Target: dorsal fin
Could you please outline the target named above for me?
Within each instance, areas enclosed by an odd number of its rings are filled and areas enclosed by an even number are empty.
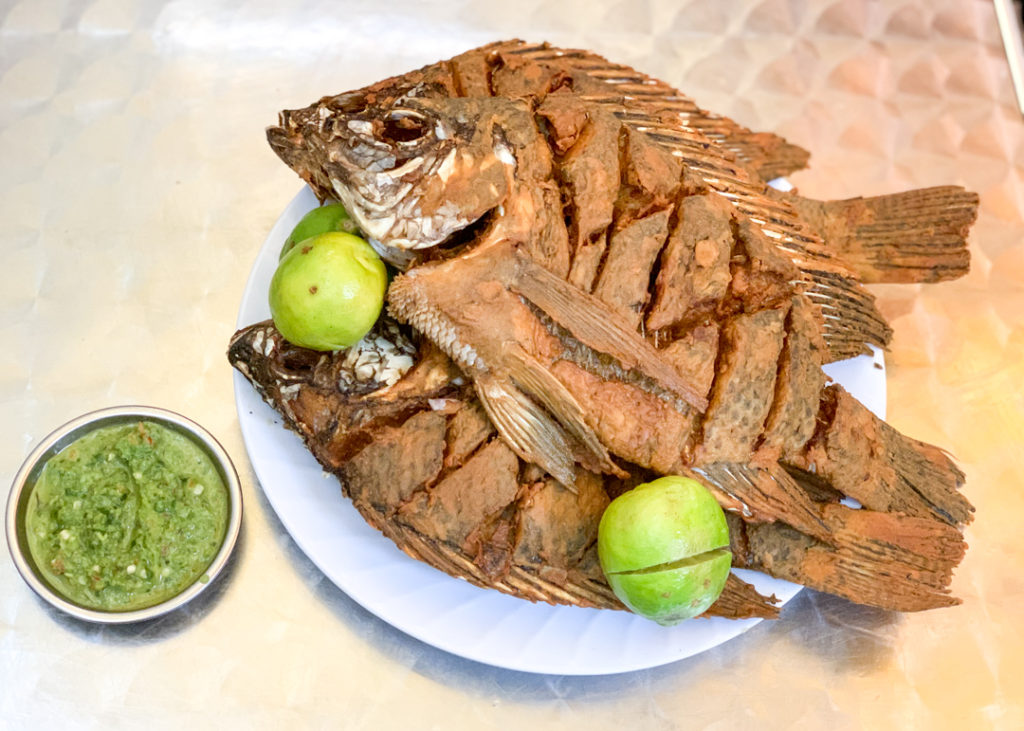
[[[611,106],[624,121],[632,117],[642,124],[657,124],[669,134],[674,130],[697,132],[728,150],[742,163],[755,171],[762,180],[769,180],[789,174],[806,166],[809,156],[807,151],[772,133],[754,132],[730,119],[701,109],[692,99],[666,83],[624,65],[613,63],[598,54],[583,49],[563,49],[545,43],[535,44],[513,39],[479,49],[489,54],[500,54],[540,63],[553,64],[571,74],[576,82],[573,90],[589,100]],[[578,88],[580,81],[584,81],[586,88]]]

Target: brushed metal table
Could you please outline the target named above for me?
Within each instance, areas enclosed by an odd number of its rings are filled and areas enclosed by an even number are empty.
[[[698,1],[364,2],[25,0],[0,3],[0,255],[0,468],[8,485],[25,454],[52,428],[85,410],[139,402],[174,409],[202,423],[222,441],[239,466],[247,507],[240,547],[228,575],[196,604],[153,625],[117,628],[83,625],[47,609],[20,579],[9,559],[0,558],[0,728],[350,728],[383,729],[512,728],[1024,728],[1024,550],[1019,519],[1024,512],[1024,135],[992,3],[981,0]],[[966,533],[971,547],[953,582],[961,607],[910,616],[872,609],[804,590],[781,617],[697,657],[650,670],[605,677],[533,676],[470,662],[413,640],[356,605],[303,556],[266,502],[242,445],[225,351],[249,268],[269,227],[298,189],[298,181],[271,153],[262,136],[277,112],[495,40],[515,36],[593,49],[673,83],[709,107],[754,128],[777,131],[812,151],[811,168],[792,177],[801,192],[826,199],[952,182],[981,192],[981,213],[971,237],[972,272],[954,283],[876,289],[896,333],[888,354],[888,420],[907,434],[948,447],[964,468],[977,517]]]

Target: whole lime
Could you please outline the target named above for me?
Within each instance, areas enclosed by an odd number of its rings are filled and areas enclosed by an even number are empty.
[[[330,232],[305,240],[291,250],[279,263],[271,282],[269,296],[271,314],[276,327],[287,340],[296,345],[318,350],[336,350],[354,345],[370,330],[380,314],[387,285],[386,267],[371,246],[365,240],[348,233]]]
[[[670,625],[703,613],[721,594],[730,570],[731,558],[728,529],[723,511],[709,491],[697,481],[679,476],[668,476],[640,485],[611,502],[599,523],[598,552],[601,565],[610,586],[621,601],[634,612],[664,625]]]
[[[298,243],[310,238],[327,232],[338,231],[349,233],[354,233],[357,227],[354,221],[340,203],[334,203],[315,208],[305,214],[289,235],[282,248],[279,256],[280,260]]]

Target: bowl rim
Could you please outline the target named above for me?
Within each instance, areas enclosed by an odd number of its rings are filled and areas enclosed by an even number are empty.
[[[103,408],[85,413],[59,426],[42,439],[24,460],[13,480],[6,505],[5,526],[9,552],[21,577],[37,595],[53,607],[81,620],[94,623],[121,624],[143,621],[161,616],[177,609],[204,591],[221,574],[237,543],[241,527],[243,501],[240,483],[233,461],[218,440],[202,426],[179,413],[164,408],[140,405],[123,405]],[[137,419],[156,421],[189,437],[213,459],[225,483],[229,501],[229,513],[224,538],[217,553],[203,574],[179,593],[157,604],[139,609],[123,611],[110,611],[88,608],[68,600],[39,576],[30,557],[28,546],[22,543],[24,511],[20,508],[35,487],[34,478],[45,463],[72,442],[101,427]]]

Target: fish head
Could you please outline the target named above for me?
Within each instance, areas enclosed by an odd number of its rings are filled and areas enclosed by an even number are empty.
[[[356,92],[325,98],[302,110],[281,112],[278,126],[268,129],[268,139],[276,153],[308,182],[321,198],[338,198],[371,242],[381,250],[412,252],[437,246],[502,203],[509,191],[517,161],[502,127],[508,117],[510,100],[452,98],[411,90],[398,94]]]

